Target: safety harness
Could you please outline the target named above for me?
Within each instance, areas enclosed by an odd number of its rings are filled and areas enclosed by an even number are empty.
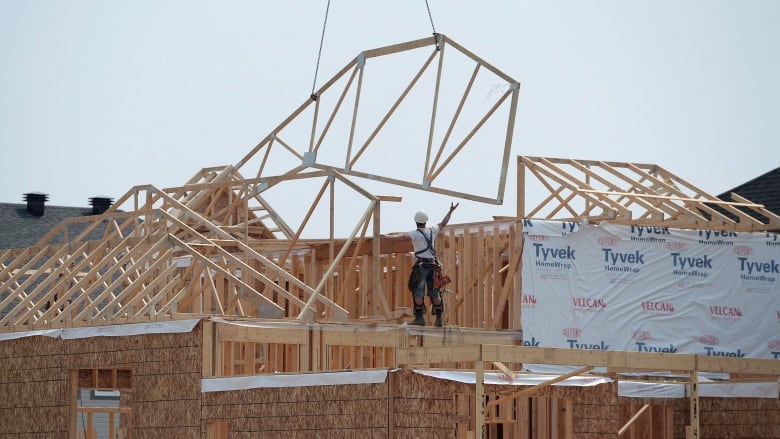
[[[432,238],[433,240],[433,233],[431,229],[431,234],[430,239],[420,228],[416,230],[424,237],[427,247],[419,251],[415,251],[415,256],[419,259],[419,255],[427,251],[431,251],[432,258],[436,263],[436,251],[433,245]]]

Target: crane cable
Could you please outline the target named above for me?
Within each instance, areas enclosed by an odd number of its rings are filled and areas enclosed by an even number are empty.
[[[317,101],[317,95],[315,92],[317,78],[320,62],[324,39],[327,23],[330,4],[330,0],[328,0],[325,13],[321,36],[321,41],[319,47],[316,64],[313,83],[311,94],[310,96],[312,100]]]
[[[328,17],[330,5],[330,0],[327,1],[327,2],[323,25],[322,27],[321,38],[316,63],[312,89],[310,96],[312,100],[317,101],[318,96],[315,92],[318,73],[321,57]],[[428,0],[425,0],[425,2],[434,37],[437,35],[433,19]],[[437,50],[438,48],[438,41],[437,43]]]
[[[428,0],[425,0],[427,10],[429,18],[432,28],[433,35],[436,36],[437,33],[436,32],[432,16]]]

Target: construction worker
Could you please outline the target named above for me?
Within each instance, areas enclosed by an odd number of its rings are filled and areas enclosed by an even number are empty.
[[[414,319],[410,324],[424,326],[426,322],[423,316],[425,311],[424,300],[426,289],[432,305],[432,314],[436,316],[435,326],[441,327],[444,308],[440,292],[434,285],[434,271],[440,265],[436,255],[435,244],[436,236],[449,222],[452,212],[458,207],[459,203],[451,203],[450,209],[439,223],[427,228],[428,216],[424,211],[415,212],[414,219],[417,228],[407,233],[411,240],[416,259],[409,286],[412,291],[414,304]]]

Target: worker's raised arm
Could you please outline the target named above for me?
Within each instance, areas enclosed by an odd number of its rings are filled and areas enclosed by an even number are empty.
[[[383,240],[395,241],[402,240],[410,240],[408,233],[402,232],[392,232],[394,233],[385,234],[381,234],[380,237]]]
[[[440,230],[444,228],[448,223],[450,219],[452,213],[459,205],[459,203],[451,203],[450,209],[449,210],[438,225],[438,226]]]

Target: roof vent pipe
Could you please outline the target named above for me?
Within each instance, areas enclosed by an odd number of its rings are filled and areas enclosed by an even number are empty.
[[[92,214],[97,215],[102,214],[110,208],[113,202],[112,198],[105,196],[94,196],[96,197],[89,198],[89,202],[92,207]]]
[[[48,194],[43,193],[39,192],[32,192],[24,194],[24,200],[27,204],[27,211],[32,215],[38,217],[43,217],[45,210],[45,202],[48,201]]]

